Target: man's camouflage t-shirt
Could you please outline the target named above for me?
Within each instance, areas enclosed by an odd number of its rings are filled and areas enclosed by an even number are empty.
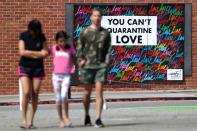
[[[105,67],[109,64],[109,56],[111,48],[111,38],[110,34],[106,29],[102,27],[98,29],[95,28],[91,26],[88,26],[88,27],[82,30],[79,37],[77,44],[77,60],[79,61],[83,59],[87,60],[83,68],[88,68],[93,69]]]

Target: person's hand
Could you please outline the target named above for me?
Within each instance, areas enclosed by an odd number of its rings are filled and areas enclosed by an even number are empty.
[[[73,65],[70,72],[72,74],[76,73],[75,72],[75,66]]]
[[[80,68],[84,66],[86,62],[86,60],[81,60],[78,64],[79,69]]]
[[[46,57],[48,55],[48,51],[44,50],[40,50],[42,51],[40,52],[43,57]]]

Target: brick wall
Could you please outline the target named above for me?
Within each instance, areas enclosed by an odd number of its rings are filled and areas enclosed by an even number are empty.
[[[123,85],[125,84],[109,86],[108,90],[151,90],[179,89],[196,89],[197,83],[197,0],[1,0],[0,3],[0,95],[7,95],[18,94],[18,86],[17,67],[19,59],[18,50],[18,38],[19,32],[26,30],[28,22],[33,18],[38,18],[42,22],[43,26],[43,30],[46,35],[49,46],[54,42],[53,38],[55,33],[60,30],[63,30],[65,26],[65,22],[64,18],[65,14],[65,3],[94,3],[92,2],[101,3],[107,2],[110,3],[171,3],[192,3],[193,8],[192,13],[193,13],[192,20],[193,27],[192,36],[192,70],[192,77],[186,77],[185,82],[181,83],[170,84],[164,85],[160,84],[150,85],[144,84],[146,85]],[[51,57],[49,57],[45,60],[46,74],[47,74],[41,88],[41,92],[45,93],[52,91],[50,77],[51,79]],[[76,91],[80,90],[79,86],[72,89]]]

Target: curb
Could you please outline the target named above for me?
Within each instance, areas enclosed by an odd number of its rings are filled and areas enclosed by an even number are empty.
[[[106,102],[125,102],[140,101],[159,101],[174,100],[197,100],[197,97],[149,97],[147,98],[106,98]],[[15,106],[19,105],[19,102],[0,102],[0,106]],[[55,104],[55,100],[42,100],[38,102],[39,105],[46,104]],[[82,99],[70,99],[70,101],[69,99],[70,103],[82,103]],[[95,101],[95,99],[91,99],[91,102],[94,103]]]

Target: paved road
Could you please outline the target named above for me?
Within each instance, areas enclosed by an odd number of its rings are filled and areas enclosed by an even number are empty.
[[[99,129],[92,127],[83,127],[83,121],[84,117],[83,111],[82,104],[76,103],[71,105],[70,115],[73,122],[74,126],[73,128],[66,128],[63,130],[76,131],[90,131],[94,130],[105,131],[118,131],[122,130],[127,131],[197,131],[197,101],[160,101],[152,102],[145,101],[147,102],[123,102],[107,103],[108,109],[103,111],[103,121],[107,127]],[[36,120],[35,124],[37,125],[39,131],[59,131],[64,129],[58,129],[58,121],[55,109],[55,105],[39,105],[39,109],[36,115]],[[20,112],[18,106],[5,106],[0,108],[0,131],[7,131],[22,130],[17,127],[20,123]],[[95,113],[94,112],[95,106],[96,105],[92,104],[91,111],[92,121],[94,122]]]

